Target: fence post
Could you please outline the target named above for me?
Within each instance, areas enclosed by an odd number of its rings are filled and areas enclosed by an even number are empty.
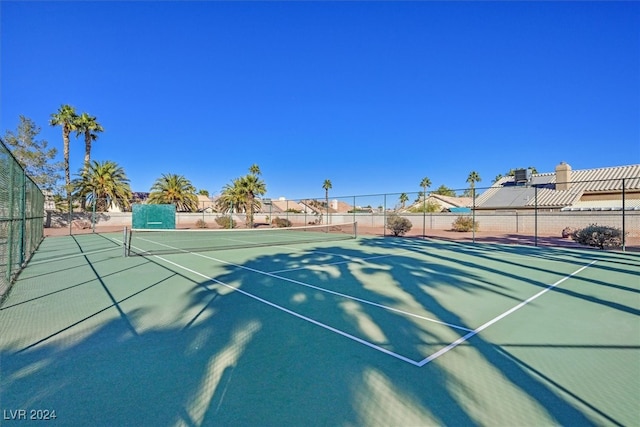
[[[386,192],[383,196],[383,205],[384,203],[383,210],[383,225],[382,223],[383,231],[383,236],[386,236],[386,223],[387,203],[387,195]]]
[[[625,238],[626,230],[626,205],[625,200],[626,202],[625,185],[625,180],[623,177],[622,182],[622,251],[624,252],[626,249],[626,236]]]
[[[69,231],[69,235],[72,235],[72,211],[73,213],[72,204],[72,197],[71,197],[69,189],[67,189],[68,205],[69,215],[68,213]]]
[[[353,203],[352,207],[353,215],[353,221],[355,224],[356,220],[356,197],[354,194],[353,199]]]
[[[426,190],[422,195],[423,200],[423,204],[422,208],[423,212],[423,224],[422,237],[425,238],[426,236]]]
[[[26,215],[26,186],[28,178],[26,172],[22,169],[22,184],[20,190],[20,207],[22,215],[21,216],[22,223],[20,229],[20,266],[22,266],[26,259],[25,254],[25,247],[26,225],[27,218]]]
[[[473,205],[472,214],[472,240],[474,244],[476,242],[475,235],[476,225],[475,214],[476,198],[476,194],[475,187],[473,187],[472,190]]]
[[[534,246],[538,247],[538,205],[537,200],[538,202],[537,195],[538,197],[537,187],[534,187]]]
[[[95,191],[96,190],[92,191],[92,199],[93,203],[92,204],[92,232],[95,233],[96,219],[96,195]]]
[[[10,161],[9,164],[9,185],[7,189],[8,193],[8,222],[7,245],[7,259],[6,282],[9,283],[12,276],[13,258],[14,226],[15,219],[14,216],[14,194],[15,176],[14,167],[15,163]]]

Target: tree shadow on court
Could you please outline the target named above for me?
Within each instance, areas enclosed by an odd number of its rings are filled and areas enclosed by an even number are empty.
[[[442,283],[442,275],[449,277],[464,277],[470,270],[451,267],[447,271],[434,273],[410,257],[394,254],[392,262],[381,257],[375,260],[376,268],[363,267],[356,276],[353,266],[360,260],[373,257],[377,254],[363,249],[346,249],[342,247],[325,247],[310,259],[298,254],[257,257],[244,267],[261,271],[278,271],[278,275],[306,264],[302,273],[297,272],[295,280],[302,283],[314,283],[312,288],[286,283],[275,277],[238,274],[237,267],[230,267],[228,273],[217,276],[218,280],[252,292],[326,326],[324,331],[305,319],[294,319],[289,312],[270,314],[268,330],[272,340],[254,342],[259,354],[273,355],[275,346],[288,345],[282,351],[291,351],[304,360],[294,364],[283,363],[275,371],[282,375],[271,378],[276,389],[285,393],[275,394],[278,408],[291,397],[291,391],[313,389],[310,398],[304,393],[301,399],[294,398],[305,414],[343,414],[334,419],[324,420],[319,425],[347,423],[358,425],[377,423],[387,415],[391,424],[434,424],[470,425],[481,423],[479,415],[483,410],[500,412],[500,408],[481,408],[487,398],[474,395],[475,391],[454,372],[438,363],[429,363],[421,369],[338,334],[331,327],[385,349],[410,354],[413,346],[413,357],[425,345],[442,348],[452,342],[451,332],[419,326],[402,314],[361,303],[369,300],[390,308],[412,300],[442,321],[471,329],[460,316],[443,305],[418,284]],[[497,347],[477,335],[465,344],[508,381],[510,386],[548,413],[548,422],[563,424],[590,424],[590,420],[546,383],[502,354]],[[375,290],[375,282],[381,269],[402,289],[400,298]],[[345,304],[345,297],[320,290],[331,289],[336,281],[341,282],[340,292],[358,297],[354,304]],[[250,375],[243,375],[247,382],[242,388],[251,387],[251,378],[259,377],[262,368],[253,363],[248,365]],[[441,286],[467,286],[472,293],[471,285],[459,281]],[[470,412],[468,405],[475,400],[478,406]],[[289,288],[282,297],[279,288]],[[487,385],[485,392],[491,394],[491,385]],[[323,405],[328,396],[331,406]],[[321,268],[311,268],[316,261]],[[286,404],[283,411],[291,413]],[[264,364],[270,366],[272,358]],[[407,418],[402,420],[402,410]]]
[[[606,253],[599,251],[570,251],[559,248],[541,248],[506,245],[447,242],[435,240],[396,239],[397,244],[407,250],[422,252],[431,250],[430,255],[443,261],[454,262],[473,271],[485,271],[503,276],[504,278],[532,284],[542,290],[552,284],[537,279],[537,274],[556,274],[552,264],[548,267],[541,267],[529,262],[529,259],[539,259],[575,265],[576,270],[594,261],[596,262],[588,267],[592,270],[599,270],[629,278],[629,283],[616,283],[592,278],[574,277],[573,279],[599,286],[637,294],[640,290],[633,287],[640,263],[640,259],[637,255]],[[629,305],[561,287],[552,289],[552,291],[640,316],[640,310]],[[490,267],[490,263],[500,261],[500,269]],[[518,270],[528,272],[527,276],[516,273]],[[464,254],[471,255],[466,258],[459,256]]]
[[[589,267],[594,270],[601,269],[606,273],[623,274],[617,277],[627,277],[630,283],[620,284],[602,280],[577,276],[571,279],[579,283],[571,289],[556,287],[553,291],[572,298],[599,305],[615,311],[636,316],[640,315],[640,311],[633,306],[633,301],[637,301],[637,273],[640,266],[640,260],[634,255],[584,252],[570,253],[558,248],[525,248],[524,252],[522,248],[499,245],[489,245],[457,244],[453,251],[449,243],[434,241],[427,243],[414,241],[410,243],[404,241],[402,247],[408,250],[423,253],[429,251],[430,256],[443,261],[453,261],[473,271],[487,271],[493,273],[502,273],[506,278],[510,278],[542,288],[548,287],[550,283],[539,282],[534,276],[528,278],[493,269],[484,261],[495,260],[497,256],[505,265],[514,264],[549,273],[554,271],[528,265],[526,260],[520,263],[508,260],[510,256],[525,254],[529,257],[539,257],[551,260],[567,262],[567,257],[579,258],[572,261],[580,267],[594,260],[607,262],[606,266],[595,264]],[[621,422],[570,391],[508,352],[499,346],[484,340],[481,335],[476,335],[469,340],[468,344],[481,353],[484,359],[499,369],[515,385],[526,392],[547,409],[560,424],[589,424],[593,422],[575,408],[575,404],[565,400],[560,396],[567,395],[604,419],[606,423],[623,426]],[[610,299],[592,294],[589,290],[580,291],[580,281],[597,287],[608,288],[618,292],[616,296]],[[552,345],[548,347],[603,349],[607,348],[637,351],[639,346],[631,344],[621,346],[593,345],[574,346]],[[472,253],[476,261],[461,260],[454,254],[467,251]],[[380,245],[380,241],[371,240],[363,244]],[[531,347],[546,348],[546,344],[538,344]],[[625,298],[619,291],[629,294]],[[611,262],[618,267],[611,267]],[[409,285],[417,282],[408,281]]]
[[[378,240],[364,238],[357,246],[326,245],[316,251],[291,251],[261,255],[242,264],[221,266],[213,258],[193,265],[192,255],[175,256],[173,265],[151,256],[146,262],[169,275],[182,276],[181,293],[187,296],[180,310],[182,320],[164,319],[173,304],[169,301],[164,310],[144,304],[151,285],[156,290],[175,283],[137,284],[138,293],[123,301],[114,296],[114,308],[95,331],[82,330],[64,339],[45,341],[24,351],[4,339],[2,355],[2,409],[55,409],[59,425],[220,426],[456,425],[488,424],[493,415],[499,425],[528,421],[523,414],[492,397],[493,380],[502,382],[531,401],[530,405],[544,407],[547,418],[532,423],[587,425],[593,422],[538,375],[477,334],[459,349],[419,368],[382,350],[418,361],[467,333],[449,326],[432,324],[380,306],[425,312],[450,325],[473,329],[459,314],[441,302],[431,291],[446,292],[452,289],[473,294],[477,285],[504,297],[510,297],[508,289],[483,281],[481,276],[470,278],[470,265],[444,267],[417,262],[410,252],[424,250],[423,245],[382,257]],[[464,359],[472,353],[498,373],[486,380],[481,397],[474,367]],[[195,276],[186,270],[209,271],[218,271],[211,279]],[[148,317],[158,317],[154,327],[149,327]]]

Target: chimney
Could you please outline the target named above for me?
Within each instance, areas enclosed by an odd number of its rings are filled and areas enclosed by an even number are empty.
[[[571,186],[571,166],[564,162],[562,162],[558,165],[557,165],[555,170],[556,176],[556,190],[569,190]]]

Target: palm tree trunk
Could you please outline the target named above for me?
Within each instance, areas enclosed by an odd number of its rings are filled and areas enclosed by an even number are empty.
[[[85,146],[84,167],[84,172],[88,171],[90,163],[90,155],[92,142],[91,141],[91,135],[89,131],[85,132]]]
[[[70,141],[69,137],[70,131],[66,126],[63,129],[63,153],[64,159],[65,181],[65,186],[68,200],[70,200],[71,183],[70,176],[69,153],[69,149]]]
[[[327,189],[325,195],[326,211],[327,215],[326,216],[326,222],[328,225],[329,221],[329,206],[328,195],[328,191]]]
[[[85,174],[88,172],[90,164],[91,139],[91,135],[89,131],[85,131],[85,147],[84,166],[83,171]],[[82,196],[81,201],[81,208],[83,211],[86,210],[86,196]]]
[[[252,228],[253,228],[253,202],[254,198],[253,194],[249,193],[247,199],[248,199],[247,216],[247,227]]]

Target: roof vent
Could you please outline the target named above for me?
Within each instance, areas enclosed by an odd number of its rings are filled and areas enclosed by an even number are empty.
[[[531,177],[531,170],[529,169],[518,169],[514,171],[514,176],[516,184],[528,183]]]

